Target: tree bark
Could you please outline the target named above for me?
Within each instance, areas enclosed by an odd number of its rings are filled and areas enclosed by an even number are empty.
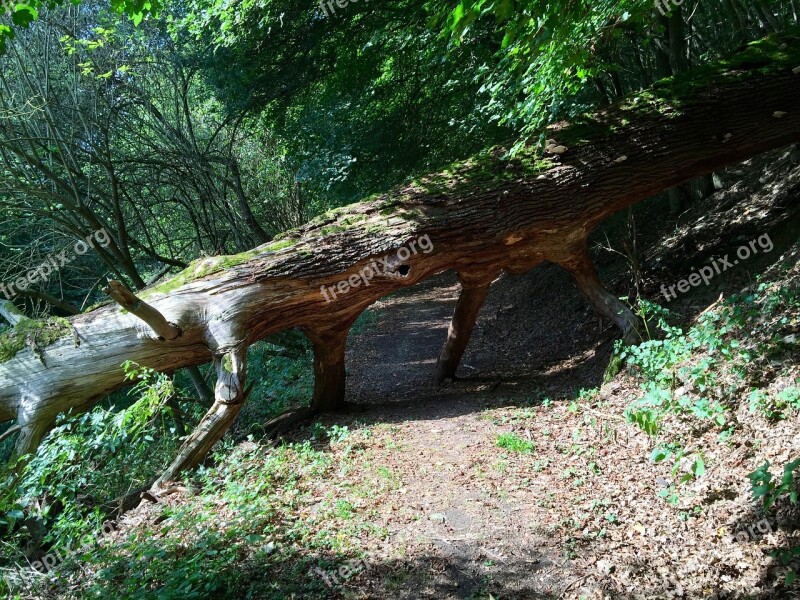
[[[584,297],[598,313],[615,323],[622,332],[625,344],[636,344],[643,340],[639,320],[626,305],[613,294],[604,288],[588,255],[588,246],[581,244],[581,246],[568,254],[559,264],[570,272]]]
[[[162,372],[209,362],[210,357],[234,356],[242,365],[241,381],[222,386],[235,392],[230,398],[220,396],[220,383],[213,408],[201,424],[202,435],[192,435],[168,475],[195,463],[233,420],[243,400],[243,349],[254,342],[293,326],[315,335],[316,407],[340,406],[344,387],[343,334],[366,307],[385,295],[451,268],[459,272],[523,272],[546,260],[568,267],[589,301],[621,327],[626,337],[632,336],[630,316],[602,289],[585,253],[587,235],[605,218],[661,191],[768,150],[800,141],[800,75],[792,72],[800,63],[800,43],[792,36],[772,42],[785,48],[769,56],[760,49],[735,67],[710,76],[708,68],[652,90],[651,94],[616,105],[574,124],[557,123],[546,134],[565,148],[561,154],[543,154],[539,147],[525,147],[514,159],[506,159],[504,149],[495,149],[440,174],[429,176],[365,202],[330,212],[268,244],[241,255],[199,259],[177,276],[138,295],[181,334],[173,339],[160,335],[135,315],[111,304],[71,318],[64,335],[37,352],[23,344],[0,367],[0,422],[16,418],[21,428],[17,452],[31,452],[59,412],[86,410],[108,393],[127,385],[121,364],[127,359]],[[478,292],[463,301],[474,313]],[[6,333],[0,339],[0,349],[13,342]],[[449,351],[454,356],[462,342],[453,342]]]
[[[451,322],[448,329],[447,338],[438,358],[435,369],[434,384],[441,384],[449,379],[453,380],[462,357],[471,337],[478,314],[486,299],[493,277],[472,278],[459,273],[462,287]]]
[[[314,357],[314,370],[315,382],[311,408],[317,412],[333,412],[343,408],[345,399],[345,355],[346,343],[349,327],[345,327],[343,330],[320,333],[308,329],[307,334],[313,345]]]

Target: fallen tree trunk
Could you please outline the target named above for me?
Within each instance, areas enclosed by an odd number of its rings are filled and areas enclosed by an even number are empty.
[[[313,343],[315,358],[314,410],[338,408],[344,399],[344,345],[349,328],[361,312],[380,297],[448,269],[456,270],[465,286],[436,372],[439,379],[453,376],[490,282],[502,271],[522,273],[547,260],[568,268],[590,304],[620,327],[627,340],[635,339],[637,322],[633,314],[600,284],[587,254],[587,235],[604,218],[653,194],[767,150],[800,140],[800,41],[787,34],[783,38],[758,43],[734,61],[685,75],[576,123],[550,126],[547,150],[532,146],[507,161],[499,148],[431,176],[344,209],[335,210],[252,251],[239,255],[199,259],[171,280],[133,296],[114,285],[109,289],[123,306],[109,305],[69,319],[43,323],[24,320],[0,339],[0,422],[16,418],[21,429],[17,444],[19,454],[33,451],[57,414],[70,409],[83,410],[126,383],[121,365],[127,359],[163,372],[214,360],[218,374],[215,403],[161,481],[197,463],[233,420],[245,399],[246,348],[254,342],[291,326],[304,330]]]

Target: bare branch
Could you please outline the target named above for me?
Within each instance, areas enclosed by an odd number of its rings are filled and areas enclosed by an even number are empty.
[[[167,321],[163,315],[155,308],[138,298],[129,290],[118,281],[111,280],[103,291],[113,299],[121,306],[150,326],[161,340],[173,340],[179,338],[182,332],[179,327]]]

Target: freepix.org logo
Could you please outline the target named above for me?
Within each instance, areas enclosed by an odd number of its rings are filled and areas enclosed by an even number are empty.
[[[663,16],[665,16],[672,12],[673,9],[682,5],[685,0],[654,0],[654,4],[656,8],[661,14]]]
[[[47,282],[51,274],[58,271],[79,256],[85,254],[97,244],[105,248],[110,244],[111,239],[105,228],[89,234],[85,239],[79,239],[72,248],[72,253],[68,247],[59,253],[49,257],[39,265],[20,276],[15,281],[8,283],[0,283],[0,292],[8,301],[37,282]]]
[[[744,245],[738,248],[735,259],[726,254],[722,257],[713,260],[711,265],[707,265],[692,273],[687,277],[668,287],[662,283],[661,290],[662,294],[668,302],[678,297],[678,293],[687,293],[691,287],[698,286],[702,283],[708,285],[713,277],[737,265],[743,261],[759,253],[759,249],[764,253],[770,252],[774,246],[769,234],[764,234],[755,240],[750,241],[748,245]]]
[[[426,234],[411,242],[406,246],[399,248],[395,254],[386,256],[372,262],[345,280],[339,281],[336,285],[327,287],[323,285],[319,289],[327,304],[336,299],[338,295],[342,295],[363,284],[368,287],[375,276],[386,272],[391,264],[394,256],[399,262],[404,262],[417,253],[419,248],[424,254],[430,253],[434,247],[428,235]]]

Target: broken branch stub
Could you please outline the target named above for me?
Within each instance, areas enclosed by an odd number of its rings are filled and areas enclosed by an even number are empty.
[[[167,321],[165,317],[155,308],[137,297],[118,281],[110,280],[103,291],[119,304],[123,308],[143,321],[154,331],[160,340],[172,341],[181,336],[181,329],[176,325]]]

